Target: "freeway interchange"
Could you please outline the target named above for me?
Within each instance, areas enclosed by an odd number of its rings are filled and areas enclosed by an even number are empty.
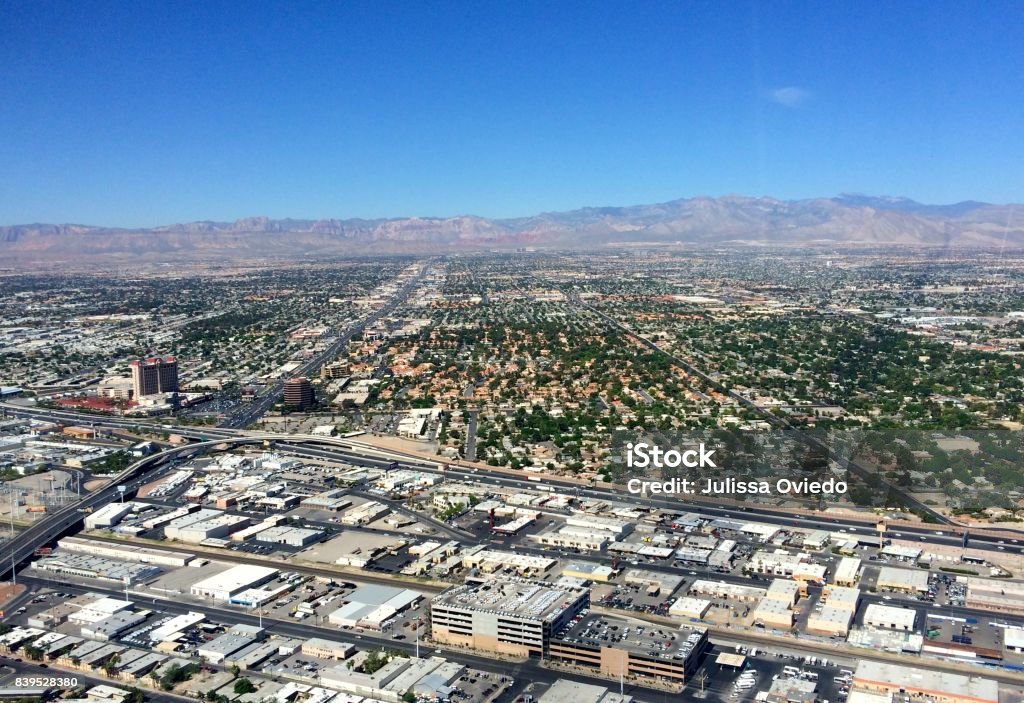
[[[371,462],[363,466],[384,466],[396,461],[400,467],[436,472],[447,466],[446,475],[466,479],[484,479],[500,485],[538,488],[538,483],[528,481],[525,472],[491,471],[477,467],[467,468],[432,460],[400,451],[379,449],[353,439],[346,439],[250,432],[225,428],[202,428],[162,425],[119,418],[106,418],[79,412],[28,407],[11,403],[0,403],[0,410],[15,416],[27,416],[57,422],[87,423],[99,427],[146,432],[170,432],[198,442],[145,458],[131,467],[117,481],[124,482],[132,475],[158,463],[162,455],[169,457],[200,450],[205,446],[214,447],[226,440],[234,444],[274,442],[319,458],[345,460],[355,463]],[[588,485],[546,477],[544,484],[591,497],[615,497],[651,508],[674,510],[694,510],[717,517],[759,521],[779,525],[796,525],[832,531],[847,530],[863,534],[874,529],[874,521],[794,515],[790,512],[760,507],[752,508],[730,506],[711,500],[702,501],[638,496],[598,484]],[[901,525],[895,529],[905,539],[959,547],[964,544],[963,528],[923,524],[921,526]],[[988,528],[984,531],[971,531],[970,545],[1012,554],[1024,554],[1024,548],[1014,532]],[[9,566],[9,556],[1,552],[6,560]]]
[[[438,474],[462,482],[526,492],[553,490],[583,498],[612,499],[647,508],[697,512],[703,515],[786,526],[867,535],[873,531],[873,523],[808,515],[798,516],[779,510],[699,503],[663,497],[626,495],[608,487],[549,478],[532,481],[526,473],[447,464],[404,453],[380,449],[354,439],[244,431],[227,428],[195,428],[155,424],[121,418],[101,418],[78,413],[4,404],[0,408],[9,414],[83,423],[136,432],[171,431],[191,439],[192,443],[166,448],[154,455],[143,457],[79,503],[43,517],[0,550],[0,561],[5,571],[29,561],[37,549],[80,530],[84,511],[117,499],[119,486],[125,486],[129,495],[183,461],[206,452],[246,446],[263,446],[317,461],[387,469],[399,468]],[[187,605],[161,599],[160,608],[171,614],[195,609],[231,623],[255,624],[257,615],[219,606]],[[945,527],[898,526],[901,539],[931,544],[961,545],[961,537]],[[415,514],[418,521],[430,526],[437,535],[469,547],[487,540],[480,535],[423,514]],[[413,645],[363,633],[359,635],[330,628],[313,628],[342,641],[366,640],[365,644],[385,644],[407,651]],[[539,681],[552,681],[558,674],[531,661],[516,665],[514,676]],[[972,535],[973,546],[1021,554],[1021,546],[993,535]],[[485,671],[510,671],[486,656],[459,651],[447,654]],[[643,570],[677,576],[695,572],[677,564],[642,562]],[[810,640],[792,640],[785,647],[798,651],[819,654],[830,645]],[[298,636],[310,632],[310,625],[284,621],[275,622],[274,631]],[[409,511],[400,501],[349,489],[350,494],[383,502],[397,512]],[[96,587],[89,585],[61,586],[75,593],[89,591],[114,596],[121,594],[117,587]],[[975,617],[986,611],[952,605],[941,608],[948,617]],[[527,556],[551,557],[553,550],[521,543],[511,548]],[[254,565],[265,563],[265,558],[225,551],[225,560]],[[708,577],[737,585],[750,584],[750,578],[736,574],[708,573]],[[332,570],[296,564],[289,568],[311,576],[326,576]],[[46,585],[46,580],[33,573],[18,579],[34,589]],[[884,604],[888,597],[864,591],[863,604]],[[387,583],[387,576],[370,573],[353,578],[371,583]],[[579,556],[608,563],[616,558],[603,551]],[[724,641],[741,633],[720,632],[715,636]],[[885,659],[885,655],[866,652],[856,657]],[[922,659],[920,666],[939,668],[943,665]],[[914,604],[919,613],[927,613],[928,605]],[[310,524],[314,527],[331,527],[326,524]],[[345,527],[356,530],[377,528]],[[174,546],[155,548],[173,550]]]

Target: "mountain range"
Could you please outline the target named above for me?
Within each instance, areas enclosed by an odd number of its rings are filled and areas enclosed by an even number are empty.
[[[623,245],[746,246],[861,247],[1024,248],[1024,205],[1001,205],[970,201],[947,205],[927,205],[905,198],[844,194],[836,197],[796,200],[738,196],[685,198],[656,204],[615,207],[591,207],[519,218],[495,219],[471,216],[376,219],[277,219],[254,217],[228,222],[202,221],[140,229],[64,224],[39,224],[0,226],[0,261],[77,262],[92,260],[127,261],[144,254],[151,261],[198,259],[304,258],[375,253],[436,253],[523,247],[575,249]]]

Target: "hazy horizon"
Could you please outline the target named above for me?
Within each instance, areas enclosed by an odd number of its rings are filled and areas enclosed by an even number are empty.
[[[364,218],[466,214],[503,219],[586,207],[655,203],[700,193],[761,193],[789,201],[852,191],[902,196],[930,204],[974,200],[999,203],[1024,201],[1020,171],[1023,76],[1011,57],[1023,38],[1015,3],[969,6],[938,2],[881,7],[803,5],[777,9],[750,3],[646,3],[641,6],[540,4],[310,5],[285,13],[272,4],[193,4],[41,3],[0,5],[3,108],[0,112],[0,150],[8,179],[0,193],[0,222],[142,227],[203,220],[226,221],[257,215]]]

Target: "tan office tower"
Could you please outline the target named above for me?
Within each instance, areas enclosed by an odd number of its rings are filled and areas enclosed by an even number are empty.
[[[137,399],[144,396],[178,391],[178,366],[175,357],[155,358],[131,361],[131,368],[134,397]]]
[[[284,402],[287,407],[302,410],[312,405],[314,400],[313,389],[309,380],[305,377],[296,377],[287,380],[284,385]]]

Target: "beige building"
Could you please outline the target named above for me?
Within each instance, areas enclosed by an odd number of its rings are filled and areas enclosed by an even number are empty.
[[[439,643],[518,656],[546,656],[552,636],[590,603],[589,589],[573,586],[555,586],[546,583],[521,579],[505,579],[460,586],[435,596],[430,605],[431,636]]]
[[[753,625],[762,626],[768,629],[780,629],[787,630],[793,626],[794,620],[794,612],[789,604],[782,600],[775,600],[765,597],[753,612]]]
[[[853,690],[885,695],[901,694],[908,697],[914,703],[921,701],[932,701],[936,703],[999,703],[999,684],[993,679],[934,671],[888,663],[861,660],[853,677]]]
[[[841,586],[852,587],[857,585],[861,568],[861,560],[858,558],[848,557],[844,557],[837,566],[834,578],[834,584]]]
[[[811,614],[808,619],[806,628],[808,633],[833,637],[845,637],[849,632],[849,628],[856,612],[861,592],[856,588],[832,585],[824,589],[822,596],[823,605],[819,610]]]

